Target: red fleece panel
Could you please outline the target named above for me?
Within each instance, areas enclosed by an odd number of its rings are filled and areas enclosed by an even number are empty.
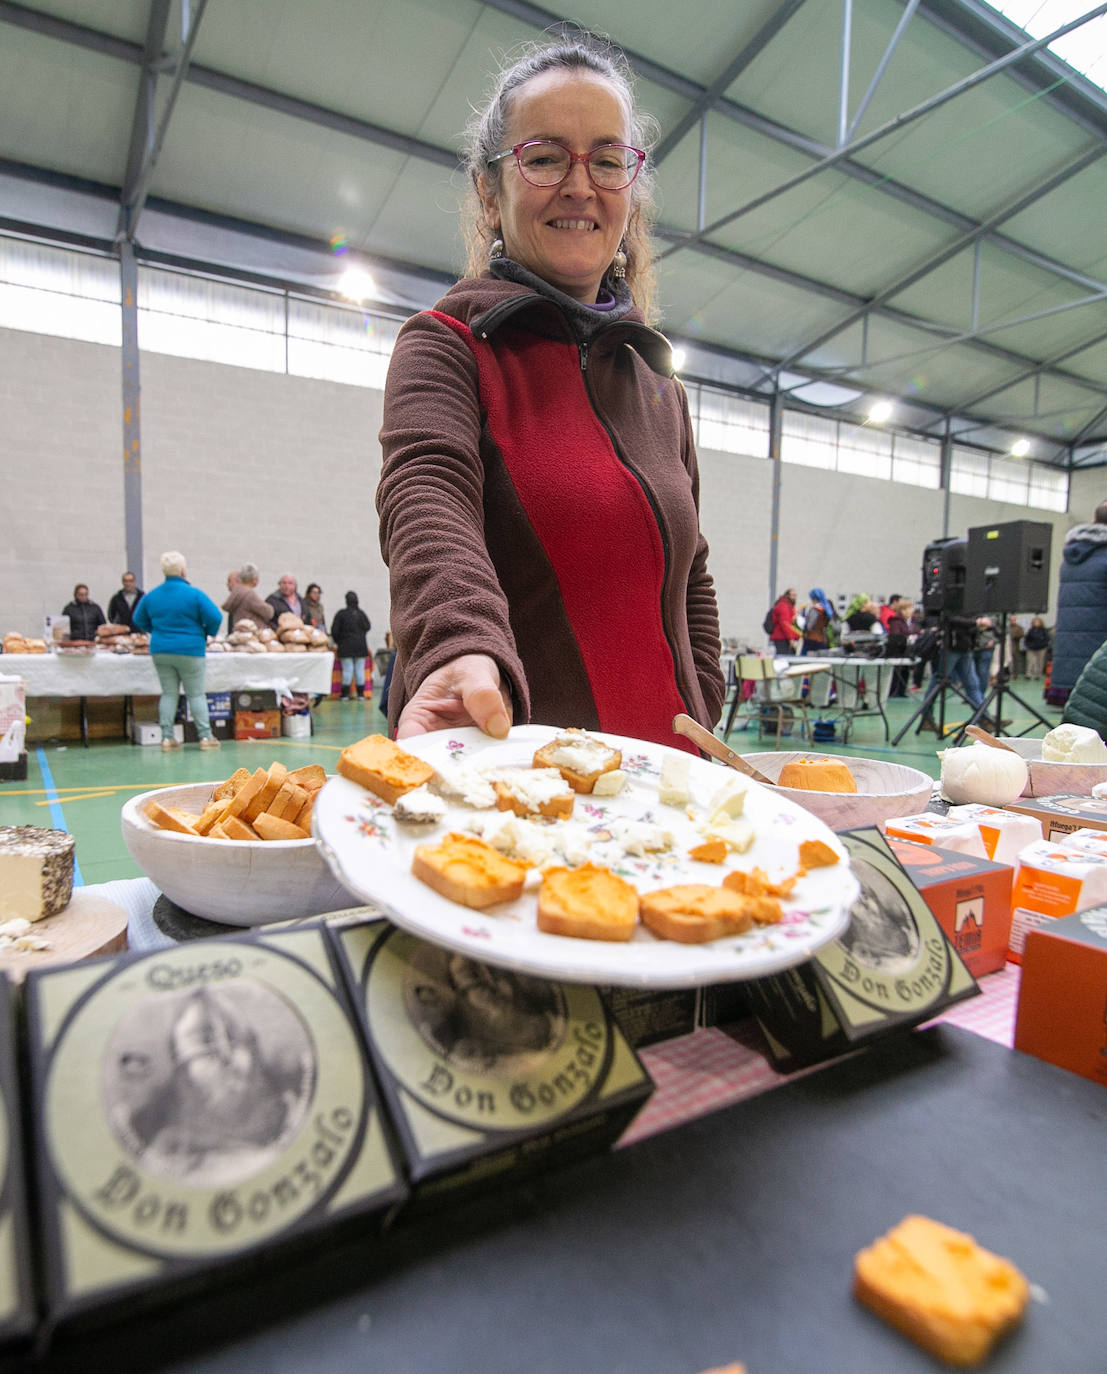
[[[687,708],[675,686],[675,668],[660,614],[665,555],[657,522],[641,485],[622,463],[588,399],[575,345],[544,339],[517,330],[508,349],[496,350],[469,337],[480,370],[481,392],[490,427],[522,505],[550,561],[583,659],[602,730],[695,750],[691,743],[672,734],[672,717]]]

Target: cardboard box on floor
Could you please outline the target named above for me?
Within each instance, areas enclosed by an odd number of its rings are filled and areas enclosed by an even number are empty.
[[[1029,931],[1024,952],[1014,1042],[1016,1048],[1107,1086],[1107,905],[1100,905]]]
[[[971,974],[977,978],[1005,967],[1007,959],[1011,919],[1012,867],[985,859],[890,837],[889,846],[917,888]]]

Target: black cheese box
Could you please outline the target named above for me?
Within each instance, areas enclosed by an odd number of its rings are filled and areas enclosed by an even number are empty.
[[[250,932],[194,941],[151,954],[96,961],[30,974],[25,988],[44,1287],[52,1323],[90,1319],[143,1299],[155,1302],[186,1294],[226,1266],[252,1270],[286,1247],[344,1227],[384,1220],[406,1192],[375,1091],[363,1037],[321,922],[262,934]]]
[[[30,1255],[19,1083],[17,1064],[14,996],[10,980],[0,973],[0,1347],[21,1342],[32,1333],[36,1320]]]
[[[654,1086],[596,987],[554,982],[487,964],[417,938],[380,920],[330,929],[330,935],[343,954],[383,1094],[402,1145],[412,1188],[412,1213],[472,1191],[610,1147],[649,1097]]]
[[[773,1065],[784,1073],[834,1057],[888,1032],[930,1020],[951,1004],[978,994],[979,989],[936,918],[876,828],[839,832],[862,890],[843,934],[817,951],[810,960],[789,970],[746,983],[747,1000],[765,1035]]]

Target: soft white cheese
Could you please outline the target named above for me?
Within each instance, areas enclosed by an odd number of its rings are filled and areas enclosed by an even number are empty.
[[[613,797],[619,794],[625,786],[627,781],[627,773],[621,769],[613,769],[600,775],[593,786],[592,795],[599,797]]]
[[[674,837],[671,832],[656,824],[620,818],[613,818],[608,828],[613,838],[620,846],[624,854],[629,855],[642,856],[648,853],[663,852],[671,848],[674,843]]]
[[[754,842],[755,836],[754,826],[745,816],[730,818],[721,810],[715,816],[702,823],[698,828],[705,837],[722,839],[729,848],[741,853],[746,852]]]
[[[1043,762],[1083,763],[1107,763],[1107,745],[1094,729],[1073,724],[1062,724],[1049,731],[1043,738],[1041,756]]]
[[[427,786],[421,786],[401,795],[394,804],[393,815],[399,821],[412,824],[433,824],[443,819],[447,811],[447,804],[443,798],[431,792]]]
[[[715,794],[709,804],[707,810],[708,817],[712,820],[734,819],[742,815],[749,783],[738,777],[734,777],[727,780]]]
[[[488,779],[473,767],[447,760],[438,764],[430,784],[436,791],[475,809],[483,809],[495,805],[495,793]]]
[[[563,767],[578,774],[587,775],[605,768],[613,759],[615,751],[601,742],[582,734],[566,733],[556,737],[550,750],[544,757],[552,765],[559,768]]]
[[[663,759],[658,788],[659,801],[663,804],[678,807],[684,807],[689,802],[689,787],[691,756],[670,754]]]
[[[493,782],[502,783],[512,795],[530,811],[537,812],[541,807],[554,801],[566,798],[574,799],[575,793],[556,768],[531,768],[518,767],[490,770],[486,776]]]

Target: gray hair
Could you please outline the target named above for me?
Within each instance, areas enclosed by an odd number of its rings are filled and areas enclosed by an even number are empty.
[[[503,149],[513,96],[525,83],[551,70],[594,74],[607,82],[626,109],[631,144],[648,152],[657,144],[661,130],[655,118],[637,108],[633,74],[624,53],[612,43],[581,29],[550,40],[526,43],[507,57],[482,108],[475,110],[465,130],[462,153],[471,182],[462,213],[462,231],[467,251],[466,276],[477,276],[487,268],[488,249],[496,235],[486,222],[480,191],[480,179],[493,190],[500,184],[502,164],[488,160]],[[654,172],[647,159],[631,187],[631,206],[625,237],[627,261],[626,279],[635,303],[651,318],[656,275],[653,259],[651,232],[654,210]]]
[[[184,575],[186,568],[186,561],[184,556],[181,552],[174,550],[162,554],[160,560],[161,571],[164,577],[176,576],[180,577]]]
[[[244,583],[252,584],[256,584],[259,578],[259,570],[256,564],[248,562],[242,565],[239,571],[240,580]]]

